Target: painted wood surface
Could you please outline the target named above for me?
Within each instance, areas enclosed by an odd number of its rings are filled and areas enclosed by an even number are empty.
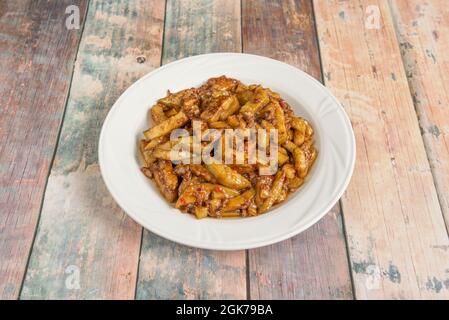
[[[18,297],[34,236],[46,182],[51,163],[68,92],[75,57],[81,32],[77,30],[68,30],[64,24],[66,18],[65,9],[72,4],[77,4],[80,12],[80,24],[82,25],[88,1],[0,1],[0,200],[0,299],[14,299]]]
[[[305,232],[295,237],[277,244],[249,251],[249,282],[251,299],[345,299],[352,298],[352,292],[348,261],[340,213],[340,207],[338,203],[321,221]],[[288,63],[302,69],[317,79],[321,81],[321,74],[319,54],[313,17],[313,10],[311,1],[242,1],[243,52],[267,56]]]
[[[38,231],[21,297],[25,299],[41,298],[60,299],[76,298],[91,299],[118,298],[125,299],[134,297],[142,229],[121,210],[107,191],[100,174],[97,156],[97,148],[100,129],[107,112],[121,93],[137,79],[160,64],[164,12],[165,2],[157,0],[107,1],[95,0],[90,2],[85,26],[78,54],[65,117],[55,159],[46,190]]]
[[[246,280],[245,251],[224,252],[196,249],[173,243],[144,230],[139,271],[137,294],[137,299],[229,299],[233,298],[246,299]],[[196,54],[220,51],[241,51],[240,12],[240,2],[235,0],[220,0],[216,1],[204,0],[189,1],[185,0],[167,0],[163,60],[164,64],[177,59]]]
[[[25,273],[26,277],[20,296],[24,299],[43,298],[133,298],[144,299],[167,298],[252,298],[346,299],[401,298],[449,299],[449,241],[446,229],[449,225],[448,96],[448,31],[449,12],[446,1],[358,0],[354,1],[314,0],[313,5],[320,45],[315,40],[312,7],[309,1],[259,1],[194,0],[136,0],[115,2],[92,0],[77,56],[76,52],[88,1],[0,1],[0,270],[0,299],[18,298]],[[220,51],[245,51],[275,58],[299,67],[321,80],[319,49],[325,83],[342,102],[351,119],[356,135],[358,153],[355,173],[348,190],[341,201],[343,211],[338,205],[319,223],[300,235],[278,244],[246,252],[218,252],[188,248],[144,231],[120,210],[107,191],[101,179],[97,162],[97,141],[102,122],[112,104],[131,83],[160,64],[169,62],[189,55]],[[67,30],[64,25],[67,5],[77,4],[81,14],[81,30]],[[27,271],[27,264],[40,209],[41,216]],[[58,144],[58,133],[68,97],[67,107]],[[346,234],[350,269],[343,239]],[[352,293],[349,270],[354,281]]]
[[[350,185],[342,200],[343,212],[347,235],[356,299],[389,298],[449,298],[449,262],[448,237],[426,154],[404,69],[388,2],[383,0],[329,1],[314,1],[315,12],[325,83],[342,102],[351,119],[356,134],[357,152],[356,168]]]
[[[428,157],[436,186],[441,207],[444,214],[447,228],[449,229],[449,86],[449,3],[443,0],[421,1],[414,0],[412,1],[391,1],[390,4],[403,60],[415,107],[418,113],[419,121]]]

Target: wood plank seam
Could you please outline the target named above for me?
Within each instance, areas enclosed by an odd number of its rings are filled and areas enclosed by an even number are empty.
[[[245,256],[246,274],[246,300],[251,300],[250,280],[250,271],[249,254],[249,250],[245,250]],[[242,42],[243,44],[243,41]]]
[[[63,12],[67,6],[74,3],[66,0],[57,2],[39,1],[2,1],[0,5],[0,36],[2,76],[6,81],[0,81],[1,101],[0,116],[0,201],[1,205],[0,224],[0,297],[7,299],[16,299],[21,289],[36,233],[36,229],[40,214],[41,206],[57,136],[60,128],[71,77],[71,62],[76,59],[76,48],[80,38],[79,30],[68,30],[62,23],[66,17]],[[80,10],[80,22],[84,21],[87,1],[74,1]]]
[[[353,295],[348,258],[347,245],[345,241],[340,212],[341,207],[338,202],[329,214],[312,227],[293,238],[274,245],[248,251],[250,258],[248,270],[250,277],[250,285],[251,298],[267,299],[271,298],[316,299],[352,299]],[[246,14],[242,28],[244,30],[243,51],[266,56],[283,61],[302,69],[318,79],[323,78],[316,34],[316,25],[314,21],[314,13],[311,1],[265,1],[261,3],[257,2],[243,1]],[[322,252],[317,251],[317,247],[325,248]],[[281,259],[282,263],[276,263],[272,261]]]
[[[68,105],[55,160],[49,180],[37,236],[21,296],[25,299],[42,298],[127,299],[134,298],[142,229],[123,212],[112,198],[102,181],[97,159],[97,146],[101,125],[109,109],[124,90],[139,78],[159,65],[161,50],[161,29],[164,3],[157,0],[135,0],[110,3],[104,0],[92,0],[90,6],[80,46]],[[67,286],[67,269],[68,265],[78,267],[80,284],[77,289]]]
[[[250,272],[249,251],[250,250],[245,250],[245,254],[246,278],[246,300],[251,300],[251,294],[250,281],[251,277]],[[243,53],[244,51],[244,47],[243,26],[243,1],[245,0],[240,0],[240,33],[241,45],[240,52]]]
[[[72,69],[69,83],[68,84],[69,89],[66,96],[63,111],[62,117],[60,122],[57,136],[56,141],[51,160],[49,166],[43,192],[36,225],[34,232],[33,238],[28,256],[25,270],[23,274],[18,296],[20,299],[25,281],[25,276],[27,272],[35,242],[39,225],[44,202],[46,192],[49,179],[57,151],[62,130],[62,125],[65,119],[70,93],[71,93],[73,77],[79,48],[83,34],[87,15],[89,10],[90,0],[87,0],[86,8],[82,14],[83,18],[81,29],[77,44],[76,51],[75,59],[72,63]]]
[[[246,294],[245,250],[228,252],[205,250],[184,246],[162,238],[144,229],[138,280],[137,299],[157,299],[161,298],[194,299],[230,299],[234,298],[245,299]],[[236,19],[240,11],[240,1],[218,0],[219,1],[201,0],[190,1],[184,0],[170,0],[166,2],[163,49],[161,65],[184,57],[211,52],[226,51],[241,51],[240,32],[240,19]]]
[[[145,230],[142,226],[141,235],[139,252],[139,256],[138,254],[139,259],[137,262],[137,272],[136,270],[137,275],[135,281],[134,300],[137,300],[138,290],[139,288],[138,283],[139,285],[140,265],[141,267],[140,259],[142,255],[142,250]],[[159,66],[162,66],[163,61],[163,57],[165,38],[166,34],[165,33],[166,24],[167,12],[167,4],[168,0],[164,0],[164,14],[162,30],[162,37],[161,50]]]
[[[138,290],[139,288],[138,283],[139,285],[140,265],[141,267],[140,259],[142,255],[142,251],[144,236],[145,229],[142,227],[141,233],[140,244],[139,252],[138,256],[139,258],[137,262],[137,269],[136,273],[137,275],[135,281],[134,300],[137,300]],[[162,31],[162,35],[161,50],[159,66],[162,66],[163,61],[163,57],[165,38],[166,34],[165,33],[166,24],[167,12],[167,4],[168,0],[164,0],[164,13]]]
[[[395,298],[418,297],[443,298],[447,296],[447,254],[436,247],[447,247],[448,237],[429,164],[421,137],[415,111],[409,107],[414,105],[410,99],[409,88],[402,62],[395,61],[401,57],[391,17],[391,13],[383,0],[373,1],[381,14],[382,29],[376,30],[364,30],[365,6],[373,4],[365,0],[360,0],[356,3],[331,1],[314,2],[319,9],[318,21],[326,72],[332,71],[332,80],[328,77],[331,89],[346,105],[354,127],[358,146],[363,148],[359,154],[353,179],[343,200],[351,263],[357,298]]]
[[[240,31],[241,47],[240,52],[243,53],[244,51],[244,45],[243,28],[243,1],[246,1],[244,0],[240,0]]]
[[[419,101],[416,97],[416,93],[413,88],[414,86],[412,77],[407,76],[408,87],[415,108],[416,118],[418,123],[421,130],[421,135],[429,164],[435,187],[437,191],[437,195],[443,218],[446,224],[446,229],[449,238],[449,211],[446,207],[443,194],[445,192],[442,185],[441,188],[438,184],[439,172],[436,171],[434,160],[430,155],[432,154],[432,147],[431,142],[426,139],[424,133],[427,131],[420,119],[419,108]],[[396,38],[399,45],[403,47],[400,37],[399,22],[399,17],[393,14],[391,14],[395,29]],[[402,59],[401,59],[404,69],[407,73],[406,54],[406,50],[400,50]],[[388,1],[388,5],[391,13],[393,13],[394,9],[391,1]],[[403,46],[407,46],[405,42]]]
[[[344,211],[342,203],[341,198],[338,200],[338,204],[341,215],[343,237],[346,251],[346,255],[349,275],[351,284],[352,296],[352,300],[355,300],[355,288],[353,275],[350,269],[351,269],[350,251],[349,250],[348,236],[345,223],[344,215]],[[321,77],[321,81],[324,86],[326,85],[326,78],[324,74],[323,62],[321,54],[320,41],[318,41],[318,32],[316,18],[315,10],[316,10],[314,1],[311,0],[312,11],[312,15],[314,23],[314,28],[317,39],[318,57],[319,57]]]
[[[421,133],[422,143],[424,147],[432,178],[434,186],[437,191],[436,194],[438,201],[442,218],[446,223],[445,225],[449,240],[449,221],[446,221],[445,210],[447,208],[443,205],[442,192],[437,192],[440,190],[437,184],[438,177],[437,173],[434,168],[433,162],[431,156],[430,158],[431,148],[430,143],[425,139],[424,134],[425,129],[420,120],[418,102],[415,96],[412,88],[413,86],[413,78],[406,76],[407,82],[408,91],[409,91],[414,108],[416,118],[416,122],[418,123]],[[399,30],[398,21],[399,17],[393,14],[393,6],[391,1],[389,0],[387,4],[393,24],[396,38],[399,48],[401,48],[401,44]],[[406,55],[404,50],[399,50],[401,54],[401,59],[403,70],[407,75]]]
[[[137,267],[136,273],[137,275],[135,279],[134,291],[134,295],[133,300],[136,300],[138,292],[138,286],[140,267],[140,259],[142,252],[142,248],[144,233],[144,229],[142,226],[141,231],[140,244],[138,256],[139,258],[137,261]]]

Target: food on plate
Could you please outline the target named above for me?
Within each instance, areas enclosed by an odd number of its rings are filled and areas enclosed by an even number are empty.
[[[200,219],[207,217],[238,217],[255,216],[266,212],[276,205],[286,200],[288,196],[302,186],[318,154],[314,144],[314,130],[307,120],[294,114],[291,107],[278,93],[256,84],[247,85],[235,79],[223,76],[209,79],[206,83],[197,88],[186,89],[175,93],[168,92],[167,96],[160,99],[149,109],[153,125],[144,132],[139,147],[143,160],[142,173],[153,181],[166,200],[182,211],[193,215]],[[258,148],[256,153],[251,153],[252,145],[250,138],[255,137],[254,141],[264,146],[263,151],[270,155],[270,161],[260,155]],[[246,129],[254,129],[255,135],[250,134],[238,142],[237,136],[231,136],[231,141],[226,134],[231,131],[250,132]],[[174,137],[173,135],[179,131],[184,134]],[[273,163],[271,156],[277,160]],[[207,159],[206,154],[212,157]]]

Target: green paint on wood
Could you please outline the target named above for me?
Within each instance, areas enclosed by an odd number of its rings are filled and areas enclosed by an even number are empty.
[[[241,252],[215,252],[187,247],[164,239],[149,232],[145,232],[140,263],[137,299],[222,299],[245,298],[245,265]]]
[[[65,105],[78,44],[81,34],[80,30],[69,30],[64,27],[65,16],[65,8],[73,3],[79,7],[81,24],[83,23],[87,5],[85,0],[38,1],[24,0],[20,1],[2,0],[0,6],[0,167],[0,299],[17,299],[23,279],[33,239],[45,186]]]
[[[149,232],[144,232],[139,271],[137,294],[137,299],[230,299],[235,298],[244,299],[246,295],[246,276],[245,251],[229,252],[219,252],[189,248],[161,238]],[[202,1],[175,1],[169,0],[167,4],[163,59],[164,64],[177,59],[193,55],[218,51],[240,51],[241,46],[240,37],[240,2],[234,0]]]
[[[108,1],[94,0],[90,5],[74,71],[73,80],[55,160],[48,183],[42,210],[41,218],[21,297],[25,299],[43,298],[60,299],[71,298],[90,299],[113,298],[134,298],[141,235],[141,227],[128,218],[111,197],[102,180],[97,162],[97,147],[100,129],[107,112],[121,93],[137,79],[158,66],[160,60],[164,10],[164,2],[157,0]],[[139,63],[135,57],[146,56],[145,63]]]
[[[251,299],[349,299],[353,298],[351,282],[342,222],[339,205],[336,205],[322,220],[298,236],[274,245],[248,251],[249,260],[250,294]],[[244,52],[268,56],[285,62],[298,67],[317,79],[321,81],[321,69],[311,1],[245,1],[242,6],[242,28]],[[327,80],[331,80],[331,73],[326,73]],[[343,12],[340,16],[345,17]]]
[[[163,61],[164,64],[184,57],[201,54],[215,52],[239,52],[241,49],[240,30],[240,1],[236,0],[225,1],[201,0],[190,1],[182,0],[177,0],[173,1],[169,0],[167,3],[164,44]]]

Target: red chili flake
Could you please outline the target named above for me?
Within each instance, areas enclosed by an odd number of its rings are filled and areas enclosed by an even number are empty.
[[[280,100],[279,104],[280,102],[280,104],[283,108],[287,108],[287,104],[284,100]]]
[[[214,190],[216,192],[223,192],[222,188],[220,186],[216,186]]]

